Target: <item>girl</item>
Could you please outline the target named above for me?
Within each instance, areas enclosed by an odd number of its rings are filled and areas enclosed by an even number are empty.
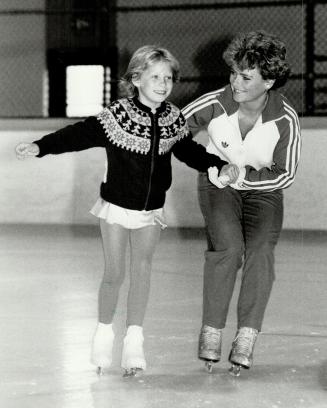
[[[90,212],[99,218],[104,251],[105,269],[99,292],[98,303],[98,322],[93,339],[91,360],[98,368],[98,373],[111,365],[114,334],[112,323],[116,308],[120,288],[125,278],[125,253],[129,243],[131,252],[130,275],[130,284],[127,302],[127,332],[123,342],[122,357],[121,363],[126,375],[135,375],[137,371],[146,369],[146,362],[143,349],[143,331],[142,327],[149,295],[152,257],[159,239],[160,229],[165,227],[163,208],[166,192],[171,184],[171,153],[190,166],[201,171],[206,171],[211,165],[222,169],[222,174],[236,180],[238,172],[237,168],[206,152],[205,148],[193,141],[185,120],[179,109],[171,103],[166,102],[179,75],[179,64],[168,50],[154,46],[144,46],[136,51],[132,57],[122,82],[129,96],[113,102],[95,117],[91,117],[46,136],[32,143],[20,143],[16,149],[18,158],[33,156],[42,157],[47,154],[58,154],[66,152],[79,151],[93,147],[104,147],[107,155],[107,172],[100,188],[100,197]]]
[[[256,31],[237,36],[230,44],[223,55],[230,70],[230,84],[224,88],[207,94],[187,106],[183,111],[192,132],[196,133],[201,123],[209,132],[207,151],[239,166],[240,171],[238,180],[226,187],[215,181],[215,169],[209,169],[209,179],[206,173],[199,174],[199,197],[208,237],[208,249],[205,255],[204,278],[203,319],[199,342],[199,358],[205,360],[210,370],[213,362],[219,361],[221,354],[222,331],[225,326],[228,310],[234,287],[237,272],[243,264],[242,282],[238,300],[238,326],[229,357],[232,374],[239,375],[241,367],[248,368],[252,365],[254,344],[261,327],[275,276],[274,269],[274,250],[282,227],[283,213],[283,190],[293,183],[300,155],[300,133],[298,116],[289,101],[276,89],[285,84],[290,71],[286,58],[286,49],[284,43],[274,36],[262,31]],[[218,187],[214,187],[209,180]]]

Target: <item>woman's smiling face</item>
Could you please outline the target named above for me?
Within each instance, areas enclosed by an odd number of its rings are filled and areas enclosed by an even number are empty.
[[[272,84],[272,80],[267,80],[263,79],[260,72],[257,67],[250,69],[245,69],[241,70],[235,66],[231,69],[230,78],[230,82],[233,94],[234,100],[239,103],[256,101],[261,97],[271,88]]]

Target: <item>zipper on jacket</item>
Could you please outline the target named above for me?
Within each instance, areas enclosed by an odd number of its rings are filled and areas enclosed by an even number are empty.
[[[158,143],[157,142],[158,137],[157,136],[157,127],[156,114],[151,113],[151,117],[153,124],[153,140],[151,152],[151,158],[150,173],[149,177],[148,190],[145,202],[144,209],[145,210],[147,210],[148,203],[151,191],[152,178],[154,169],[155,154],[156,152]]]

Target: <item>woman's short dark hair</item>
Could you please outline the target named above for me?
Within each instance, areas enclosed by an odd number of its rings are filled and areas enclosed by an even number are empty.
[[[277,88],[283,86],[286,82],[290,73],[290,68],[286,58],[286,49],[285,44],[274,35],[261,30],[238,35],[232,40],[223,54],[223,58],[227,65],[231,68],[235,66],[242,70],[258,68],[263,79],[271,79],[275,80],[273,88]]]

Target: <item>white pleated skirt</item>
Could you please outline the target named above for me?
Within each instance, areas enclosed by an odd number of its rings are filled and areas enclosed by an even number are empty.
[[[136,229],[141,228],[152,225],[160,225],[161,229],[165,229],[167,225],[165,221],[163,208],[147,211],[144,210],[142,211],[126,209],[122,207],[113,204],[106,201],[101,198],[99,198],[91,209],[90,213],[99,218],[104,219],[107,223],[112,224],[118,224],[128,229]]]

